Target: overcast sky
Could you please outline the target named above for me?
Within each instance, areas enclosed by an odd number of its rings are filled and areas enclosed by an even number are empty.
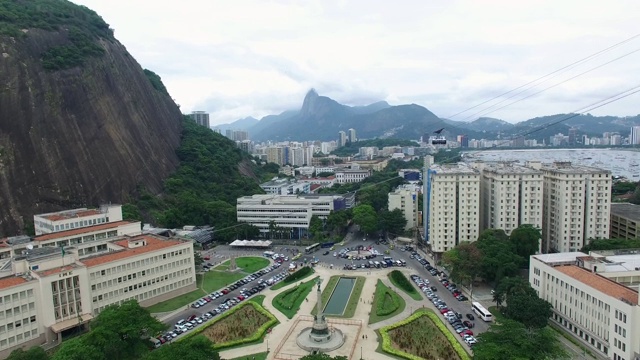
[[[114,30],[117,37],[142,66],[157,72],[184,113],[200,109],[210,112],[212,125],[229,122],[247,116],[259,117],[301,107],[304,94],[311,88],[344,104],[359,106],[384,99],[393,105],[415,103],[426,107],[439,116],[468,121],[483,115],[515,122],[538,116],[574,111],[619,92],[640,85],[640,52],[634,53],[525,100],[496,111],[483,110],[493,102],[453,117],[457,113],[639,34],[640,0],[595,1],[574,0],[412,0],[377,1],[319,0],[315,1],[217,0],[72,0],[98,12]],[[640,48],[640,36],[576,67],[561,73],[532,89],[500,104],[496,108],[613,60]],[[595,115],[637,115],[639,98],[638,94],[591,112]]]

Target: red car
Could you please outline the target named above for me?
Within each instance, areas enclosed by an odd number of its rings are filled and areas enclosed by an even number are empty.
[[[187,318],[186,322],[189,322],[193,320],[198,316],[194,315],[191,315],[191,316]]]
[[[206,256],[202,259],[206,260],[210,260],[211,259],[210,256]]]
[[[459,335],[462,337],[464,337],[464,335],[468,335],[473,336],[473,332],[472,331],[467,329],[467,330],[462,331]]]
[[[226,295],[227,294],[230,292],[228,289],[224,289],[223,291],[222,289],[222,293]]]
[[[444,314],[450,311],[448,308],[444,308],[440,310],[441,314]]]

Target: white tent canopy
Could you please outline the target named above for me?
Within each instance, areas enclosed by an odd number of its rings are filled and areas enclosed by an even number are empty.
[[[272,245],[270,244],[273,242],[266,240],[236,240],[229,244],[229,245],[233,247],[258,247],[267,248]]]

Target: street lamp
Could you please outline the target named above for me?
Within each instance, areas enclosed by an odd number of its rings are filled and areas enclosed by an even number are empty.
[[[363,349],[361,345],[361,356],[360,360],[364,360],[363,359],[362,349]]]

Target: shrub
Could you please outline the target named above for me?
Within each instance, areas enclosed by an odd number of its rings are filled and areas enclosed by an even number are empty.
[[[383,297],[377,302],[376,314],[379,316],[384,316],[392,313],[398,309],[400,305],[389,289],[385,288],[382,294],[379,295]]]
[[[306,266],[301,268],[295,272],[289,275],[283,279],[283,283],[288,284],[292,283],[309,275],[313,273],[313,269],[310,267],[306,267]]]
[[[389,275],[391,279],[394,283],[404,291],[410,294],[415,293],[417,293],[414,287],[402,272],[398,270],[393,270]]]

